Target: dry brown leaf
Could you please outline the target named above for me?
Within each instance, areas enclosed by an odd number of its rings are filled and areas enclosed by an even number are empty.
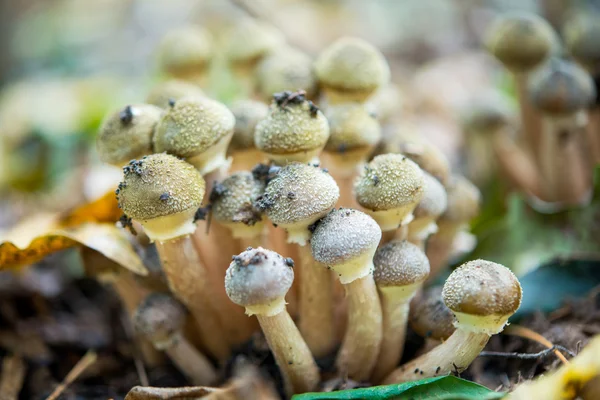
[[[125,399],[128,400],[169,400],[167,399],[176,400],[182,400],[186,399],[191,400],[202,398],[212,393],[221,391],[223,389],[207,387],[192,387],[170,388],[144,387],[142,386],[136,386],[130,390]]]
[[[98,199],[80,206],[63,214],[59,218],[59,224],[64,227],[74,226],[86,222],[114,222],[118,221],[123,212],[119,209],[115,193],[111,190]]]

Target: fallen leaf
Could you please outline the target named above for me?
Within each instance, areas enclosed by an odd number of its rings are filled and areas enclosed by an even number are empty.
[[[61,226],[66,227],[77,225],[86,222],[117,222],[123,213],[119,208],[114,190],[111,191],[106,193],[101,197],[91,202],[78,207],[61,215],[58,222]]]

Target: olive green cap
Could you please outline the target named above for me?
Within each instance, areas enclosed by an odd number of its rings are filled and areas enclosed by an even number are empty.
[[[393,240],[380,247],[375,254],[373,261],[375,268],[373,274],[376,284],[380,287],[408,286],[422,284],[429,277],[430,267],[429,260],[423,251],[417,246],[405,240]]]
[[[174,76],[184,76],[190,72],[202,72],[209,62],[213,54],[213,40],[209,32],[199,27],[193,26],[186,26],[174,30],[167,33],[158,45],[158,60],[160,69]]]
[[[107,116],[101,126],[96,141],[97,150],[101,160],[110,164],[120,166],[133,159],[152,153],[152,138],[157,124],[163,112],[160,108],[147,104],[137,104],[133,105],[129,105]]]
[[[255,202],[263,195],[265,188],[265,184],[264,180],[255,179],[252,173],[247,171],[242,171],[233,174],[222,181],[218,184],[219,194],[211,201],[213,217],[217,222],[234,223],[238,222],[252,225],[257,222],[256,218],[261,219],[260,213],[254,207]]]
[[[571,18],[567,20],[563,29],[565,46],[571,55],[586,68],[594,74],[600,73],[600,46],[597,45],[600,43],[600,12],[587,9],[577,13]]]
[[[255,148],[254,139],[256,124],[267,116],[269,109],[268,105],[256,100],[241,100],[232,104],[230,108],[235,118],[234,134],[231,141],[230,146],[230,150],[243,150]]]
[[[165,109],[169,109],[171,103],[185,97],[205,97],[204,93],[200,87],[188,81],[175,79],[171,79],[155,85],[147,95],[146,100],[148,103]]]
[[[352,102],[333,105],[329,107],[325,110],[325,114],[329,122],[330,132],[330,136],[325,147],[325,151],[342,153],[347,150],[366,148],[371,148],[375,146],[381,138],[381,127],[374,114],[370,113],[364,104]]]

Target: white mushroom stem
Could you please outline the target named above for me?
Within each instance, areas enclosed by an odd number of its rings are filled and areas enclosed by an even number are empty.
[[[348,323],[346,333],[336,362],[340,372],[347,373],[350,378],[359,381],[365,381],[370,377],[379,353],[382,337],[382,314],[376,287],[371,273],[348,283],[344,283],[348,305]]]
[[[293,394],[314,391],[319,383],[320,378],[318,369],[309,349],[289,314],[285,309],[273,315],[263,314],[257,314],[258,321],[264,333],[268,344],[283,375],[286,392],[290,397]]]
[[[336,344],[335,321],[333,314],[333,289],[331,272],[315,261],[313,257],[309,246],[299,246],[300,268],[302,272],[300,281],[299,306],[299,329],[313,355],[318,358],[328,355],[333,351]]]

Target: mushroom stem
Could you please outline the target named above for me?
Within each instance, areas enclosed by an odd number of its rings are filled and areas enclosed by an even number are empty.
[[[523,139],[527,150],[533,157],[537,165],[537,161],[542,153],[540,146],[542,138],[542,125],[539,112],[534,108],[529,99],[527,92],[527,87],[528,73],[515,73],[514,76],[517,93],[519,101],[519,107],[521,119]]]
[[[586,131],[586,138],[588,143],[591,162],[592,167],[600,163],[600,106],[596,106],[589,112],[589,122]]]
[[[333,294],[332,277],[330,271],[320,265],[314,260],[309,246],[298,246],[302,273],[299,286],[299,329],[313,355],[317,358],[326,356],[332,352],[336,344],[335,327],[335,320],[333,316]]]
[[[406,328],[409,312],[410,298],[406,299],[400,300],[389,294],[383,289],[381,292],[381,302],[383,322],[383,338],[379,355],[372,377],[372,382],[379,382],[391,371],[398,365],[402,357],[406,334]]]
[[[223,335],[223,328],[220,321],[211,305],[212,292],[210,288],[211,283],[208,279],[207,270],[201,262],[190,236],[188,235],[165,241],[157,241],[156,246],[163,265],[163,269],[167,278],[171,290],[190,311],[194,317],[202,340],[209,352],[222,362],[229,356],[229,346],[226,339]]]
[[[396,369],[383,380],[383,384],[391,384],[422,379],[430,377],[447,375],[453,372],[461,372],[468,367],[473,360],[478,356],[488,342],[490,335],[486,333],[478,333],[461,329],[457,329],[447,340],[427,353]]]
[[[206,357],[200,353],[178,332],[169,340],[169,344],[164,349],[164,351],[183,373],[196,385],[207,385],[215,382],[217,378],[216,372]]]
[[[382,338],[382,313],[374,280],[373,275],[369,274],[344,285],[348,304],[348,323],[346,332],[336,363],[340,371],[355,380],[364,381],[369,378],[377,360]]]
[[[284,310],[272,316],[257,314],[257,318],[263,331],[272,333],[265,335],[268,344],[283,375],[286,391],[289,394],[309,392],[315,390],[320,380],[318,369],[311,354],[309,349],[295,325],[288,312]],[[290,347],[290,343],[294,345],[294,347]]]

